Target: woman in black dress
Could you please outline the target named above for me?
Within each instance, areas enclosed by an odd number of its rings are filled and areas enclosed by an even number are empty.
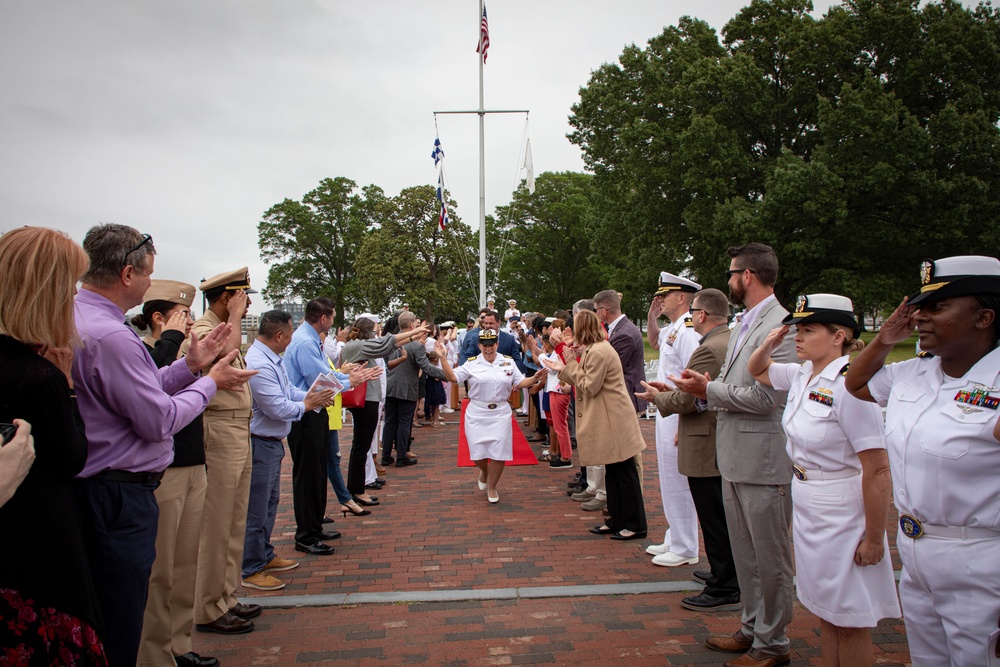
[[[60,231],[25,226],[0,236],[0,378],[0,423],[20,418],[31,424],[37,458],[22,483],[0,511],[0,656],[18,665],[108,665],[100,639],[102,623],[84,547],[81,522],[74,499],[74,478],[85,466],[88,450],[83,424],[75,404],[70,373],[74,337],[74,286],[89,265],[83,249]]]

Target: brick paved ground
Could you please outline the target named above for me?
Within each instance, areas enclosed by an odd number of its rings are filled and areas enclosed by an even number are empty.
[[[698,614],[680,608],[681,588],[699,589],[690,578],[693,569],[708,569],[706,560],[696,567],[665,568],[653,566],[642,549],[661,538],[665,525],[659,498],[652,422],[641,422],[649,448],[644,456],[645,494],[651,540],[616,542],[586,532],[603,520],[598,513],[585,512],[564,494],[571,471],[550,471],[546,465],[509,467],[500,483],[501,503],[490,506],[477,488],[475,469],[455,467],[457,426],[414,429],[418,466],[388,469],[388,484],[377,493],[382,503],[368,517],[341,517],[332,501],[329,510],[342,534],[333,556],[313,557],[293,552],[294,524],[291,502],[290,457],[284,459],[281,503],[273,540],[280,556],[298,558],[301,567],[279,575],[288,584],[282,592],[266,593],[241,589],[240,596],[273,606],[294,598],[311,606],[266,609],[252,634],[232,637],[195,633],[194,647],[199,653],[218,656],[226,665],[284,665],[317,663],[352,665],[438,665],[597,664],[660,665],[719,664],[727,658],[702,646],[709,633],[729,633],[739,626],[738,612]],[[818,665],[818,620],[797,604],[790,632],[794,665]],[[877,664],[908,664],[902,620],[884,621],[874,632]],[[569,587],[599,584],[654,586],[669,592],[585,595]],[[402,593],[403,602],[353,605],[318,595],[387,593]],[[406,600],[428,594],[499,598],[415,603]],[[525,587],[541,587],[557,597],[525,597]],[[342,430],[342,450],[348,451],[351,429]],[[895,530],[890,522],[890,544],[894,545]]]

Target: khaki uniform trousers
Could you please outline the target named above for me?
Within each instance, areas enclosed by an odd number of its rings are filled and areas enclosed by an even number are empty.
[[[208,482],[204,506],[204,515],[198,564],[195,615],[196,624],[206,624],[214,622],[238,603],[235,593],[240,581],[252,466],[249,424],[251,410],[218,410],[208,409],[203,415],[205,450]]]
[[[156,557],[152,567],[137,664],[143,667],[176,667],[174,657],[192,651],[191,635],[194,618],[195,588],[206,485],[205,465],[167,468],[155,495],[159,510],[158,529],[155,545]]]

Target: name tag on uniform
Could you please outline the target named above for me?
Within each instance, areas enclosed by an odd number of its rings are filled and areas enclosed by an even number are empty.
[[[832,406],[834,401],[832,390],[821,388],[816,389],[818,390],[810,391],[808,398],[809,400],[814,401],[827,406]]]

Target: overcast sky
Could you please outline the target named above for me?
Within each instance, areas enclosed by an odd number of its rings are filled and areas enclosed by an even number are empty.
[[[98,222],[126,223],[152,235],[158,250],[155,277],[191,282],[247,264],[255,287],[265,284],[267,267],[259,258],[256,227],[264,211],[285,198],[299,199],[326,177],[346,176],[361,185],[376,184],[393,196],[405,187],[436,182],[431,153],[435,132],[434,111],[475,109],[478,105],[478,0],[292,1],[181,0],[168,2],[4,0],[0,12],[0,232],[25,224],[60,228],[79,241]],[[695,3],[655,0],[493,0],[488,3],[491,45],[485,71],[486,109],[527,109],[535,172],[584,169],[579,150],[567,140],[569,110],[594,69],[618,57],[626,43],[642,44],[688,13],[719,29],[747,2],[736,0],[705,0]],[[478,228],[478,120],[472,116],[437,116],[451,195],[464,222]],[[486,119],[486,210],[507,203],[518,180],[525,116],[497,115]],[[832,3],[818,0],[817,16]]]

